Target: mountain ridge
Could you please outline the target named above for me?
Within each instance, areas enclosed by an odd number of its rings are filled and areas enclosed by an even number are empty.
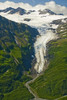
[[[30,77],[29,77],[23,73],[26,71],[26,73],[30,71],[29,70],[31,67],[32,59],[33,61],[32,54],[34,58],[34,51],[33,44],[35,40],[36,34],[39,34],[37,30],[25,24],[19,24],[9,20],[1,16],[0,17],[0,100],[6,100],[7,97],[7,100],[15,100],[13,99],[19,100],[17,99],[21,100],[21,98],[24,98],[24,100],[28,100],[34,97],[32,96],[24,85],[25,83],[26,82],[32,78]],[[21,92],[18,91],[22,90],[21,91]],[[22,96],[21,94],[22,92]]]
[[[25,4],[21,2],[19,3],[17,3],[9,1],[7,3],[7,1],[3,3],[1,1],[0,4],[0,9],[5,9],[9,7],[17,8],[20,7],[24,9],[25,7],[25,10],[31,10],[29,9],[33,10],[31,9],[36,10],[40,10],[37,8],[45,9],[49,9],[53,11],[58,14],[59,13],[61,13],[64,12],[62,13],[66,15],[67,14],[66,10],[67,12],[67,7],[63,6],[57,4],[53,1],[48,2],[43,5],[39,4],[41,5],[32,6],[29,4],[25,3]],[[3,7],[3,5],[4,5],[4,6]],[[55,6],[52,6],[53,5]]]
[[[11,7],[7,8],[3,10],[0,10],[0,12],[9,13],[7,14],[12,14],[19,13],[21,15],[25,14],[27,12],[25,10],[19,7],[16,9],[15,9]]]
[[[27,11],[24,9],[20,7],[16,8],[8,7],[10,8],[8,8],[1,10],[0,11],[1,12],[11,14],[19,13],[19,15],[30,14],[33,12],[35,12],[35,10],[31,10]],[[52,11],[48,9],[43,9],[45,10],[39,10],[39,14],[47,14],[47,13],[51,15],[59,15],[61,14],[57,14]],[[63,15],[62,13],[61,15]]]

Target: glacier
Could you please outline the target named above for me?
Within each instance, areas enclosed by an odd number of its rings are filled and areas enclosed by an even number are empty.
[[[45,66],[47,62],[47,59],[45,58],[46,54],[46,50],[47,50],[46,46],[49,41],[54,39],[58,38],[57,33],[56,35],[56,29],[58,26],[59,25],[51,24],[52,21],[60,19],[64,20],[64,18],[67,18],[67,8],[59,5],[55,4],[55,2],[49,2],[44,5],[39,5],[32,7],[32,6],[28,4],[19,3],[7,2],[3,2],[5,3],[0,3],[0,9],[4,9],[10,7],[16,8],[18,7],[25,8],[23,9],[27,10],[27,12],[30,10],[35,10],[35,11],[30,13],[30,14],[19,15],[18,13],[12,14],[10,14],[7,12],[8,13],[0,12],[0,15],[10,20],[14,21],[18,23],[24,23],[31,26],[32,27],[36,28],[38,30],[39,34],[36,38],[36,40],[34,44],[35,55],[36,59],[36,63],[34,67],[34,68],[36,71],[36,72],[40,73],[47,68],[45,67],[47,66]],[[50,15],[47,11],[47,14],[39,14],[39,10],[43,10],[45,9],[48,8],[56,13],[63,13],[63,15],[57,15],[59,14],[55,15]],[[30,21],[26,21],[23,19],[31,19]],[[49,4],[54,4],[52,8],[52,6],[53,5],[49,6],[51,5]],[[54,11],[58,9],[59,9],[58,11]],[[54,29],[55,31],[53,31]]]

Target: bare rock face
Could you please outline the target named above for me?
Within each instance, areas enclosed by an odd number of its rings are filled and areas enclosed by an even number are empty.
[[[38,14],[47,14],[47,13],[51,15],[55,15],[57,14],[52,11],[48,9],[44,9],[43,11],[41,10],[39,10],[40,13]]]
[[[31,19],[26,18],[23,20],[29,22]]]
[[[14,9],[9,12],[9,14],[13,14],[18,13],[21,15],[25,14],[27,12],[25,10],[19,7],[16,9]]]
[[[26,13],[28,14],[32,14],[30,13],[35,12],[35,10],[30,10]]]
[[[0,12],[2,12],[6,13],[12,10],[14,10],[14,8],[10,7],[3,10],[0,10]]]
[[[16,9],[15,9],[11,7],[7,8],[3,10],[0,10],[0,12],[9,13],[7,14],[12,14],[19,13],[21,15],[25,14],[27,12],[25,10],[19,7]]]

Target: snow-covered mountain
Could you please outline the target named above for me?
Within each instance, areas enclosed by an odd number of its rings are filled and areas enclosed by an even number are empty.
[[[25,9],[19,8],[21,7],[15,8],[10,7],[2,10],[0,10],[0,12],[11,14],[14,14],[18,13],[19,15],[28,14],[32,14],[30,13],[35,12],[35,10],[31,10],[27,11]],[[62,14],[57,14],[52,11],[48,9],[43,9],[45,10],[39,10],[39,14],[43,14],[56,15],[64,15]]]
[[[48,9],[43,9],[45,10],[40,11],[42,10],[39,10],[40,13],[38,14],[47,14],[47,13],[51,15],[55,15],[57,14],[52,11]]]
[[[26,14],[26,11],[23,9],[19,7],[15,9],[15,8],[10,7],[3,10],[0,10],[0,12],[11,14],[13,14],[17,13],[21,15]]]
[[[44,4],[43,5],[39,4],[35,6],[32,6],[27,3],[21,3],[23,2],[16,3],[8,1],[4,2],[0,2],[0,9],[5,9],[10,7],[14,8],[18,8],[18,7],[22,8],[26,10],[32,10],[32,9],[36,10],[40,10],[49,9],[56,13],[60,13],[67,14],[67,8],[64,6],[59,5],[57,4],[53,1],[47,2]]]
[[[37,35],[37,39],[35,43],[34,42],[35,54],[37,61],[37,63],[35,65],[35,70],[39,73],[45,69],[45,65],[47,62],[46,58],[43,56],[46,56],[46,46],[47,42],[53,39],[57,38],[56,32],[55,31],[58,26],[58,24],[54,23],[58,21],[52,22],[55,20],[61,20],[61,22],[66,22],[66,20],[65,20],[67,17],[67,8],[63,6],[58,5],[54,2],[52,1],[50,2],[49,2],[44,5],[39,5],[32,7],[32,6],[28,4],[20,3],[8,2],[0,3],[0,15],[10,20],[20,23],[24,23],[36,28],[37,28],[40,34],[38,37]]]

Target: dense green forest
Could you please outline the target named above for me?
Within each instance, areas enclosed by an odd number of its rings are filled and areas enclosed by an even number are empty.
[[[32,83],[30,85],[34,92],[38,94],[37,95],[41,98],[45,98],[51,100],[53,100],[60,97],[67,95],[67,24],[62,24],[64,25],[60,25],[57,30],[57,33],[59,37],[57,40],[50,41],[47,45],[47,48],[48,52],[47,57],[49,61],[49,63],[48,70],[47,68],[43,75],[40,76]],[[67,100],[67,97],[62,97],[64,98],[57,99],[60,100]]]
[[[36,29],[32,28],[29,26],[25,24],[19,24],[12,21],[6,19],[0,16],[0,100],[22,100],[23,97],[23,100],[29,100],[29,99],[34,97],[29,93],[28,89],[24,86],[25,82],[26,82],[31,79],[31,78],[23,74],[25,70],[26,71],[29,71],[30,67],[31,69],[31,64],[33,57],[32,59],[32,55],[34,55],[33,43],[35,40],[35,38],[38,33],[38,31]]]

